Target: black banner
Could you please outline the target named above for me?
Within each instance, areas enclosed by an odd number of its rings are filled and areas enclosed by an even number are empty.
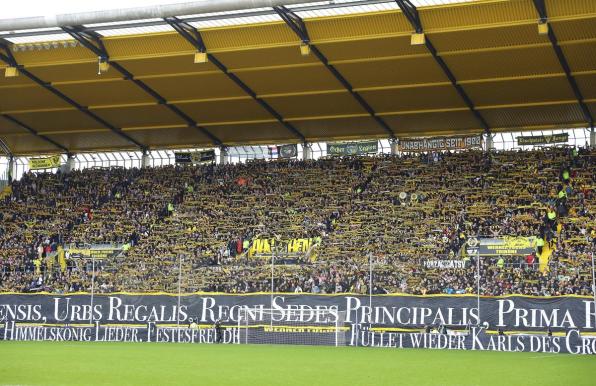
[[[287,144],[289,145],[285,145],[277,146],[278,156],[280,158],[293,158],[297,157],[298,152],[297,151],[297,145],[295,144]]]
[[[436,151],[455,150],[475,148],[480,148],[482,145],[482,138],[479,134],[472,136],[435,137],[431,138],[409,138],[399,139],[398,148],[401,152],[419,152]]]
[[[462,269],[466,268],[466,260],[443,260],[439,259],[437,260],[426,260],[423,262],[423,266],[428,269]]]
[[[596,354],[596,307],[592,298],[578,296],[556,297],[529,297],[525,296],[481,297],[478,312],[476,296],[427,296],[379,295],[371,297],[351,294],[325,295],[299,294],[276,294],[272,297],[267,293],[241,295],[205,294],[181,295],[179,308],[177,295],[96,294],[93,298],[87,294],[58,295],[48,294],[0,294],[0,340],[54,340],[213,343],[215,334],[211,327],[216,320],[221,320],[224,327],[223,343],[242,343],[247,330],[238,322],[241,311],[249,310],[256,324],[267,319],[266,309],[273,308],[278,314],[275,323],[264,334],[281,334],[263,337],[276,342],[304,342],[317,345],[316,333],[334,336],[328,321],[320,322],[312,315],[321,312],[336,315],[343,310],[345,317],[340,326],[346,345],[382,347],[446,348],[450,349],[549,352],[563,352],[575,354]],[[478,324],[483,325],[490,330],[503,330],[507,335],[488,335],[480,328],[470,327]],[[421,333],[424,328],[432,328],[440,333]],[[552,336],[545,334],[549,329],[563,334]],[[299,334],[306,334],[304,340],[296,339]],[[300,328],[291,328],[292,323],[298,323]],[[195,323],[198,327],[190,328],[190,323]]]
[[[596,355],[596,337],[582,334],[579,329],[572,329],[561,335],[502,334],[504,335],[488,334],[484,328],[474,327],[460,331],[455,331],[442,327],[441,331],[425,332],[403,332],[389,331],[370,327],[365,325],[352,324],[341,331],[342,337],[341,345],[400,349],[405,348],[516,352],[555,353],[582,355]],[[56,326],[21,324],[14,322],[0,323],[0,340],[33,341],[119,342],[215,344],[217,335],[216,331],[209,326],[164,326],[150,321],[145,325],[102,325],[98,322],[88,325]],[[258,344],[281,344],[334,345],[334,337],[336,333],[331,330],[321,330],[301,328],[297,329],[282,327],[262,327],[257,340],[246,340],[247,329],[233,325],[223,325],[220,344],[241,344],[245,343]]]
[[[410,333],[397,332],[366,328],[359,328],[355,326],[350,330],[349,345],[357,346],[393,348],[414,348],[437,349],[481,351],[520,352],[582,354],[583,355],[596,355],[596,336],[582,336],[581,332],[577,329],[568,330],[565,334],[556,336],[524,334],[507,334],[499,335],[487,332],[484,328],[474,327],[464,331],[454,331],[447,328],[441,328],[441,332],[422,333],[424,332]]]
[[[206,151],[192,152],[184,152],[186,153],[176,152],[175,155],[175,163],[191,163],[195,164],[206,163],[215,161],[215,150],[204,150]]]
[[[549,135],[527,136],[518,136],[517,141],[519,146],[530,145],[539,145],[555,143],[568,143],[568,133],[560,133],[558,134]]]
[[[236,321],[241,308],[271,308],[281,310],[304,309],[320,309],[346,311],[346,322],[370,323],[378,327],[420,328],[428,325],[444,325],[464,327],[471,323],[488,322],[490,327],[524,331],[553,329],[564,330],[574,328],[596,332],[596,311],[593,298],[577,296],[555,297],[530,297],[526,296],[480,297],[480,319],[478,315],[476,295],[451,296],[443,295],[416,296],[412,295],[374,295],[371,314],[368,296],[346,294],[334,295],[292,294],[275,294],[272,305],[270,293],[234,295],[204,293],[181,296],[179,309],[177,305],[178,299],[176,295],[157,294],[153,295],[97,294],[92,298],[87,294],[58,295],[50,294],[0,294],[0,321],[11,321],[37,323],[83,323],[92,319],[104,323],[133,324],[154,321],[160,323],[187,323],[191,318],[202,323],[212,323],[217,319]]]
[[[175,163],[192,163],[192,158],[191,153],[178,153],[178,152],[174,154],[175,156]]]
[[[364,141],[362,142],[340,143],[327,143],[327,154],[333,156],[345,156],[350,155],[369,154],[373,154],[378,152],[378,141]]]
[[[203,151],[199,152],[199,161],[200,163],[211,162],[215,162],[215,150],[205,150],[207,151]]]
[[[71,258],[92,258],[101,259],[114,257],[122,252],[122,246],[109,246],[96,248],[86,247],[79,248],[74,246],[71,246],[65,249],[67,253],[68,251]]]

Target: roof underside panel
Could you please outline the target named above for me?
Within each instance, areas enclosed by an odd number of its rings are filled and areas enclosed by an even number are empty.
[[[27,130],[20,126],[0,116],[0,135],[13,134],[22,134],[27,133]]]
[[[323,141],[332,138],[344,140],[371,137],[386,138],[386,132],[370,117],[363,113],[362,116],[345,118],[332,118],[317,120],[301,120],[293,121],[293,123],[310,141]]]
[[[166,128],[154,128],[142,130],[127,130],[126,133],[141,143],[150,143],[155,147],[175,147],[182,148],[206,146],[210,146],[212,145],[209,139],[197,130],[189,127],[170,127]]]
[[[48,135],[48,137],[65,146],[69,149],[79,149],[82,151],[101,150],[122,149],[138,150],[136,147],[125,139],[110,131],[104,131],[100,132],[90,132],[83,135],[57,134]]]
[[[562,69],[550,44],[544,45],[534,46],[522,49],[503,49],[496,51],[464,52],[448,54],[444,56],[444,60],[459,81],[470,81],[486,79],[533,76],[562,73]]]
[[[2,135],[2,138],[8,146],[13,154],[42,154],[59,152],[60,150],[48,142],[31,134],[26,133],[22,134]]]
[[[573,126],[584,121],[584,117],[577,103],[571,102],[570,103],[554,105],[531,106],[508,108],[501,108],[482,110],[481,112],[491,126],[495,128],[520,128],[543,127],[568,127]]]
[[[483,106],[522,104],[529,104],[560,101],[574,101],[575,97],[568,81],[565,76],[555,76],[546,78],[520,79],[514,79],[506,81],[493,81],[478,83],[472,83],[464,85],[465,90],[479,108]]]
[[[72,109],[64,110],[59,110],[15,113],[11,115],[20,121],[33,128],[40,133],[85,133],[91,130],[106,130],[104,126],[97,122],[78,110]]]
[[[586,100],[596,100],[596,73],[592,73],[588,74],[576,75],[575,78],[582,93],[582,94]]]
[[[131,82],[123,80],[114,80],[112,81],[106,81],[86,83],[82,88],[80,84],[72,83],[56,85],[56,88],[81,104],[89,107],[122,104],[128,104],[151,103],[155,100]]]
[[[254,90],[258,95],[269,94],[299,93],[332,90],[342,90],[343,86],[339,83],[323,65],[317,64],[312,65],[288,68],[286,67],[266,69],[255,71],[243,71],[238,73],[238,76]]]
[[[252,98],[253,91],[310,141],[370,137],[387,138],[387,133],[313,54],[301,56],[297,35],[274,15],[266,15],[266,9],[253,11],[254,16],[222,16],[226,21],[216,21],[218,15],[200,15],[191,22],[200,28],[207,50],[227,68],[228,75],[212,63],[194,63],[195,48],[170,28],[135,29],[136,35],[123,35],[101,30],[109,57],[226,144],[297,142],[297,136],[277,121],[278,117]],[[445,1],[416,1],[427,36],[492,130],[517,130],[526,128],[587,127],[587,120],[547,36],[538,34],[537,25],[538,15],[531,0],[482,0],[440,5]],[[481,132],[481,126],[425,45],[410,45],[411,26],[394,2],[375,1],[336,11],[322,9],[327,3],[318,4],[319,9],[301,11],[312,42],[371,108],[399,136]],[[18,44],[12,47],[17,61],[40,78],[142,144],[162,148],[212,146],[213,142],[199,129],[188,127],[188,122],[112,68],[98,75],[98,58],[87,49],[67,39],[62,41]],[[0,113],[8,114],[74,151],[133,148],[131,144],[22,75],[14,78],[0,77]],[[595,116],[596,101],[596,0],[546,0],[550,22],[588,108]],[[54,152],[57,148],[5,119],[0,119],[0,135],[16,153]],[[230,78],[239,78],[250,90],[243,89]]]
[[[464,109],[449,111],[441,111],[418,113],[394,114],[382,116],[386,121],[398,135],[407,136],[416,136],[428,134],[430,126],[434,134],[455,134],[465,132],[482,132],[482,128],[480,128],[472,113]]]
[[[33,74],[45,81],[55,83],[72,83],[84,81],[105,81],[123,78],[117,71],[111,71],[98,74],[98,67],[97,58],[86,56],[84,61],[75,63],[62,62],[43,65],[34,65],[28,66]],[[28,78],[19,76],[18,78],[28,79]]]
[[[359,61],[355,62],[339,63],[336,64],[337,69],[348,79],[355,88],[380,87],[405,86],[411,86],[417,84],[448,82],[448,80],[430,54],[422,56],[387,58],[363,62]]]
[[[196,100],[226,98],[237,97],[243,97],[247,95],[224,74],[220,72],[214,73],[200,73],[155,78],[145,79],[143,81],[156,91],[168,101],[187,100]]]
[[[32,86],[13,88],[3,88],[0,94],[0,112],[5,113],[9,113],[17,111],[30,110],[43,110],[59,108],[67,108],[70,106],[66,102],[58,98],[50,92],[44,89],[34,85],[30,85]],[[14,97],[16,93],[18,96]]]
[[[124,129],[129,128],[144,127],[167,126],[185,123],[165,106],[154,104],[149,105],[132,106],[122,107],[109,107],[96,110],[99,115],[116,126]]]
[[[416,111],[443,109],[449,109],[466,108],[466,106],[452,86],[448,85],[420,87],[388,89],[368,91],[361,92],[362,96],[368,101],[376,112],[382,113],[393,112]]]
[[[589,102],[591,103],[587,103],[588,108],[593,116],[596,116],[596,102]]]
[[[573,72],[586,71],[593,71],[596,66],[593,59],[596,57],[596,44],[590,41],[591,42],[575,42],[572,44],[561,46],[564,54],[568,61]]]
[[[295,142],[296,138],[284,127],[279,122],[265,122],[263,123],[248,123],[240,125],[229,125],[213,126],[209,127],[210,131],[224,142],[233,145],[246,144],[290,142]]]
[[[222,100],[186,103],[178,105],[185,113],[189,115],[197,122],[202,125],[230,122],[239,122],[259,120],[268,120],[272,119],[271,115],[264,110],[258,103],[251,99],[245,98],[246,99]]]
[[[344,91],[331,94],[300,95],[296,96],[287,96],[267,99],[268,102],[287,119],[292,119],[303,118],[311,116],[330,116],[360,114],[366,114],[365,110],[357,103],[351,95]]]

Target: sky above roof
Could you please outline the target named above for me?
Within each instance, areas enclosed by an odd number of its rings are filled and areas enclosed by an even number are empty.
[[[19,0],[13,3],[0,15],[0,19],[7,19],[37,16],[49,16],[70,13],[76,13],[106,10],[153,6],[185,2],[184,0],[103,0],[99,1],[59,0],[46,1],[38,0]],[[306,10],[296,13],[303,18],[313,18],[326,16],[394,10],[398,9],[397,3],[390,0],[372,0],[368,2],[364,0],[327,0],[308,4],[310,6],[316,6],[334,4],[344,6],[338,7],[330,5],[330,8],[311,10]],[[231,11],[199,15],[209,19],[191,23],[194,27],[201,29],[207,28],[280,21],[280,17],[273,13],[259,16],[249,16],[229,17],[246,11]],[[13,36],[6,36],[7,41],[17,44],[33,44],[43,42],[69,40],[70,36],[55,28],[51,28],[44,31],[54,30],[54,33]],[[165,25],[109,29],[104,28],[98,32],[104,36],[114,36],[132,34],[140,34],[173,31],[172,27]],[[476,0],[411,0],[414,5],[420,7],[474,1]],[[131,22],[117,22],[113,23],[86,24],[86,26],[96,27],[102,25],[127,24]],[[306,4],[295,4],[290,8],[305,6]],[[261,11],[268,8],[254,9]],[[16,31],[22,33],[27,31]],[[222,16],[227,13],[227,17]]]
[[[5,19],[25,17],[85,12],[114,9],[140,7],[164,4],[178,3],[185,2],[182,0],[102,0],[98,1],[62,0],[54,0],[50,1],[42,0],[17,0],[3,7],[2,12],[1,19]]]
[[[54,0],[50,1],[42,0],[19,0],[10,2],[9,5],[3,7],[0,19],[6,19],[35,16],[54,15],[68,13],[75,13],[124,8],[143,7],[165,4],[180,3],[186,2],[183,0],[89,0],[84,1],[76,0]],[[470,0],[413,0],[413,3],[418,6],[442,4],[465,1]],[[337,3],[344,2],[348,2],[351,0],[336,0]]]

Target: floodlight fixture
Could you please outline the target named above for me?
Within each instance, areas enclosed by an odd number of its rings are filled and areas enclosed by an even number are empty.
[[[207,63],[208,61],[208,54],[205,52],[198,52],[194,54],[194,63],[196,64]]]
[[[300,51],[302,56],[309,56],[310,54],[311,49],[309,44],[302,42],[300,46]]]
[[[423,33],[415,33],[411,35],[411,45],[424,45],[425,43],[425,34]]]
[[[16,77],[19,75],[19,71],[17,67],[10,66],[5,68],[5,77],[9,78],[12,77]]]
[[[538,24],[538,33],[541,35],[547,35],[549,31],[549,25],[547,21],[540,21]]]

